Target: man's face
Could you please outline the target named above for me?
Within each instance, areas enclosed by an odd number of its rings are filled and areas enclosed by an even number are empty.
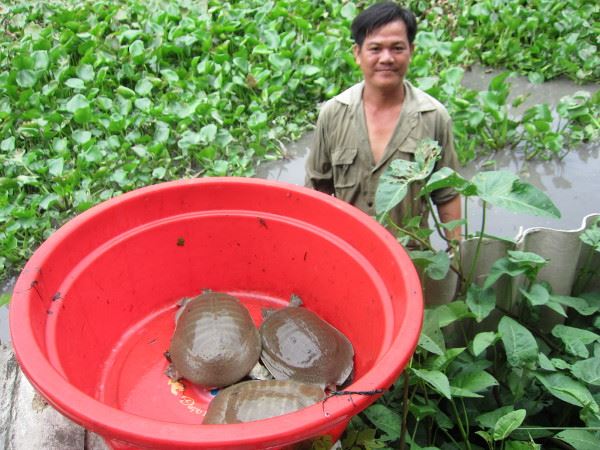
[[[355,59],[362,71],[365,79],[365,83],[379,89],[393,89],[401,86],[409,65],[414,46],[410,44],[407,36],[406,27],[403,21],[398,20],[387,24],[375,30],[366,36],[362,46],[355,45],[353,49]]]

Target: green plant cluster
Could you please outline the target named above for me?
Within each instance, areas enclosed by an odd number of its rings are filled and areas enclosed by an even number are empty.
[[[438,30],[437,37],[444,41],[463,41],[468,49],[468,59],[492,67],[506,68],[529,76],[532,81],[539,82],[561,76],[566,76],[577,82],[596,82],[600,80],[600,60],[597,37],[600,32],[600,5],[586,0],[478,0],[438,1],[410,0],[405,3],[421,16],[421,23],[427,28]],[[444,54],[449,52],[451,45],[445,44]]]
[[[361,79],[351,54],[349,25],[357,10],[372,1],[320,0],[237,0],[224,4],[216,1],[62,0],[27,2],[12,0],[0,3],[0,266],[0,280],[19,269],[35,248],[67,219],[99,202],[129,190],[162,181],[195,176],[253,176],[256,160],[280,157],[282,140],[296,138],[314,124],[319,103]],[[524,152],[527,158],[562,156],[572,145],[599,137],[600,94],[579,93],[562,100],[556,108],[539,104],[516,117],[508,98],[510,83],[507,73],[494,78],[486,92],[475,92],[460,85],[465,66],[477,61],[486,40],[493,40],[499,9],[516,2],[458,2],[408,1],[422,18],[410,74],[411,80],[446,104],[454,119],[456,146],[463,163],[480,154],[508,146]],[[555,0],[544,2],[545,24],[573,9],[594,27],[599,8]],[[594,35],[572,13],[569,43],[591,50]],[[532,13],[524,6],[512,12],[524,20]],[[574,53],[566,48],[566,39],[554,42],[565,56]],[[480,11],[484,4],[492,12],[486,23]],[[560,62],[551,65],[566,74],[570,69]],[[544,48],[554,48],[546,38]]]
[[[551,262],[538,254],[518,249],[514,242],[488,236],[485,232],[486,205],[492,205],[517,213],[560,218],[560,213],[545,194],[508,171],[483,171],[468,181],[449,168],[432,174],[436,156],[436,142],[424,141],[418,147],[414,163],[391,165],[382,178],[375,198],[379,221],[395,229],[399,239],[420,243],[421,250],[411,252],[411,257],[426,278],[439,281],[454,277],[460,281],[452,302],[426,308],[425,320],[415,355],[401,380],[375,404],[354,420],[345,437],[344,447],[358,450],[379,448],[500,449],[519,450],[549,448],[596,449],[600,440],[600,266],[600,217],[591,221],[579,237],[582,252],[581,263],[572,261],[577,273],[568,296],[554,292],[551,283],[542,274],[542,269]],[[428,241],[434,230],[419,228],[419,222],[409,218],[401,225],[389,223],[388,211],[405,197],[409,183],[425,179],[431,174],[421,194],[427,196],[437,188],[452,187],[466,197],[477,198],[483,203],[481,229],[471,233],[465,221],[454,222],[448,227],[465,226],[466,243],[447,242],[456,258],[450,258],[445,250],[435,250]],[[501,242],[506,251],[482,275],[477,271],[485,243]],[[442,223],[434,227],[443,235]]]
[[[351,73],[346,59],[337,57],[347,52],[346,41],[339,35],[355,12],[353,6],[336,1],[243,1],[224,7],[218,2],[168,1],[91,1],[19,2],[1,8],[0,65],[0,272],[20,265],[43,240],[67,218],[101,201],[129,190],[165,180],[201,176],[251,176],[256,159],[274,157],[278,152],[280,139],[296,139],[315,119],[317,99],[333,96],[348,82],[341,74]]]

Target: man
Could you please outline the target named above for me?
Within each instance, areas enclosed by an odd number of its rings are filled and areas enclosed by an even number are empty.
[[[354,42],[353,51],[355,59],[363,74],[364,80],[328,101],[321,110],[317,123],[313,148],[307,162],[306,186],[333,195],[374,216],[374,200],[379,178],[391,161],[398,158],[414,161],[414,153],[419,142],[424,139],[431,139],[438,142],[442,150],[442,155],[434,170],[444,167],[457,168],[458,164],[454,149],[451,120],[445,108],[435,99],[410,84],[405,78],[413,52],[417,26],[414,14],[391,1],[373,4],[354,19],[351,29]],[[421,225],[427,227],[427,213],[425,199],[417,197],[422,184],[412,183],[405,199],[389,214],[396,223],[401,224],[404,217],[421,216]],[[442,222],[461,219],[460,197],[452,189],[440,189],[431,196]],[[446,232],[447,239],[460,239],[460,226]]]

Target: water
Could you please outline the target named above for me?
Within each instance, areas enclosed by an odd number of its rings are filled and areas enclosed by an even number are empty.
[[[514,151],[501,151],[491,156],[478,159],[461,168],[459,172],[468,180],[485,166],[488,170],[491,163],[494,170],[505,169],[518,174],[520,178],[547,193],[562,214],[561,219],[553,219],[510,213],[500,208],[488,207],[486,233],[513,239],[521,229],[540,226],[567,230],[580,228],[584,217],[591,213],[600,213],[600,142],[594,142],[570,151],[563,160],[525,162]],[[546,103],[553,107],[564,96],[583,90],[593,93],[599,89],[598,84],[577,85],[566,79],[551,80],[541,85],[530,84],[526,77],[513,77],[509,79],[512,86],[509,102],[518,95],[527,94],[526,101],[513,113],[517,114],[534,104]],[[304,185],[304,167],[312,142],[312,133],[308,133],[297,141],[287,144],[286,158],[262,164],[257,169],[257,177]],[[490,80],[501,71],[489,70],[476,66],[471,70],[466,72],[463,81],[464,85],[472,89],[482,90],[487,88]],[[481,206],[477,200],[469,200],[468,208],[468,219],[470,231],[478,230],[481,220]],[[7,342],[10,338],[8,328],[8,309],[0,306],[0,342]],[[2,287],[2,292],[10,292],[15,280],[11,280],[7,285]],[[434,240],[434,245],[440,244]]]

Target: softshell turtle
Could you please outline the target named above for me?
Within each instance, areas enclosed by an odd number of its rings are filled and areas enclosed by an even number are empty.
[[[291,380],[252,380],[235,384],[220,391],[209,405],[203,424],[230,424],[260,420],[293,412],[311,405],[325,399],[325,393],[321,386],[303,383]]]
[[[261,349],[260,337],[257,329],[246,307],[236,298],[228,294],[215,292],[206,292],[186,302],[177,316],[176,328],[169,347],[169,356],[177,378],[184,378],[203,387],[211,388],[227,386],[238,381],[248,374],[258,361]]]
[[[275,311],[266,312],[264,321],[260,328],[262,346],[261,361],[276,379],[291,379],[307,383],[319,384],[334,389],[345,382],[353,371],[353,359],[354,353],[352,345],[345,335],[319,317],[317,314],[301,306],[301,302],[297,296],[293,296],[289,306]]]

